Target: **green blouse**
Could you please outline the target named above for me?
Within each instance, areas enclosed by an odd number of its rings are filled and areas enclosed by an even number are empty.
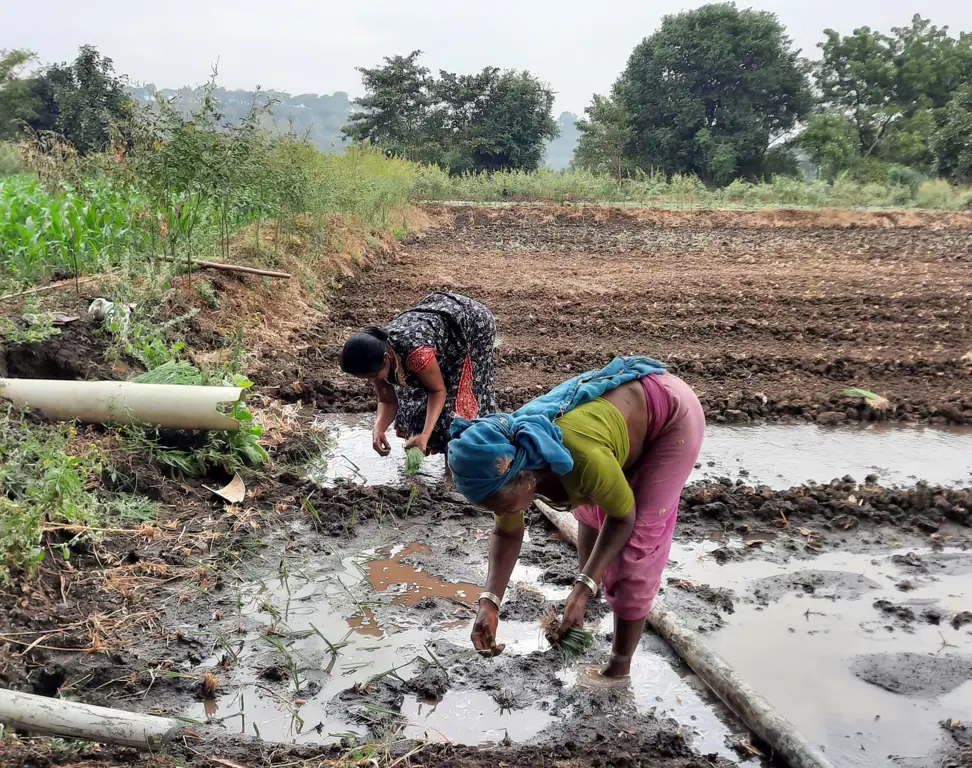
[[[573,409],[555,422],[563,431],[563,442],[575,462],[573,469],[561,478],[571,508],[587,504],[595,504],[611,517],[624,517],[635,508],[635,496],[622,469],[629,456],[630,446],[627,424],[619,410],[607,400],[599,398]],[[494,517],[497,525],[502,530],[518,529],[523,523],[523,512]]]
[[[556,422],[563,432],[563,442],[574,460],[574,468],[561,478],[572,507],[595,503],[610,517],[625,517],[635,507],[635,497],[622,468],[629,457],[630,445],[627,424],[619,410],[607,400],[599,398],[569,411]]]

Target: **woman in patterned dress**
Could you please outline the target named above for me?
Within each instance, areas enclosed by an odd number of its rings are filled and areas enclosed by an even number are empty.
[[[470,420],[496,411],[494,383],[494,353],[496,330],[494,316],[484,305],[460,294],[437,292],[425,297],[413,308],[402,313],[382,328],[369,327],[347,340],[338,361],[343,372],[372,381],[378,398],[377,416],[373,431],[373,448],[384,457],[391,451],[385,434],[394,421],[397,435],[407,440],[406,447],[417,447],[426,455],[445,452],[453,419],[457,415]]]

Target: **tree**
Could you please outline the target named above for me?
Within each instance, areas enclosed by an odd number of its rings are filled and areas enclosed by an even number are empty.
[[[535,170],[542,163],[545,141],[557,137],[558,130],[551,113],[554,97],[553,92],[528,72],[504,71],[490,66],[473,75],[459,75],[442,71],[437,79],[429,76],[429,71],[418,64],[419,50],[406,57],[385,57],[385,65],[372,69],[361,68],[367,95],[354,102],[363,109],[350,115],[350,123],[343,130],[347,137],[358,142],[369,142],[414,160],[445,165],[454,173],[490,171],[505,168]]]
[[[506,169],[537,170],[542,163],[545,141],[556,138],[559,132],[552,115],[554,92],[527,71],[507,71],[500,74],[495,68],[491,72],[488,85],[479,95],[468,129],[467,145],[472,161],[473,169],[480,172]]]
[[[959,183],[972,183],[972,83],[956,91],[952,99],[937,115],[937,128],[931,142],[937,172],[942,176]]]
[[[665,18],[659,30],[636,47],[615,89],[630,118],[632,159],[642,168],[653,167],[669,173],[696,173],[706,182],[725,182],[737,177],[755,178],[762,176],[766,152],[772,141],[789,132],[810,109],[811,99],[806,75],[781,24],[773,14],[739,9],[731,4],[714,4]]]
[[[630,171],[630,164],[626,156],[632,136],[627,114],[623,104],[620,100],[595,94],[591,105],[585,108],[585,117],[575,122],[580,135],[574,154],[573,162],[576,167],[596,172],[611,173],[621,185],[625,172]]]
[[[972,36],[963,34],[956,38],[949,35],[947,27],[938,28],[917,14],[909,27],[893,28],[890,36],[862,27],[843,37],[833,30],[825,30],[826,40],[819,45],[823,55],[814,70],[823,108],[848,116],[854,126],[859,154],[862,159],[874,158],[930,170],[934,160],[930,147],[934,126],[931,111],[943,108],[957,89],[972,78]]]
[[[35,54],[29,50],[16,49],[8,51],[0,49],[0,140],[16,138],[25,123],[36,116],[35,108],[38,106],[38,102],[30,87],[30,81],[21,77],[23,70],[35,59]]]
[[[384,57],[385,65],[372,68],[358,67],[366,92],[365,96],[352,102],[361,109],[350,114],[348,125],[342,129],[347,138],[357,142],[368,142],[408,157],[421,145],[431,103],[429,70],[417,64],[422,51],[416,50],[405,56]]]
[[[18,50],[3,58],[4,64],[11,61],[15,64],[7,73],[6,81],[0,76],[0,136],[5,131],[9,134],[12,125],[25,125],[35,131],[57,131],[82,154],[102,151],[110,145],[113,129],[125,132],[133,113],[134,104],[124,91],[124,81],[115,75],[111,59],[102,57],[93,46],[82,46],[74,62],[51,66],[27,78],[17,77],[21,68],[32,59],[32,54]]]
[[[854,123],[844,115],[837,111],[817,111],[811,116],[799,139],[800,146],[807,152],[812,163],[817,166],[821,176],[829,181],[833,181],[839,175],[855,166],[860,158],[858,136]]]

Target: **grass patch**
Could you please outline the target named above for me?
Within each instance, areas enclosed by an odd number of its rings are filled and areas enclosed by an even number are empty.
[[[53,426],[28,424],[10,405],[0,409],[0,580],[8,584],[14,571],[22,570],[32,574],[44,559],[48,549],[43,544],[45,526],[66,524],[96,529],[112,519],[123,518],[142,521],[155,518],[155,506],[148,500],[135,495],[107,498],[99,490],[101,475],[108,469],[106,460],[95,446],[81,440],[73,423]],[[69,545],[59,545],[63,556],[70,558]]]

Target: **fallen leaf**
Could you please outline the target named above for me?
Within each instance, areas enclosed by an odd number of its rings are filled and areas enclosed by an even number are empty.
[[[246,493],[246,489],[242,479],[239,474],[235,474],[230,483],[220,489],[211,488],[207,486],[203,487],[232,504],[241,502],[245,499]]]

